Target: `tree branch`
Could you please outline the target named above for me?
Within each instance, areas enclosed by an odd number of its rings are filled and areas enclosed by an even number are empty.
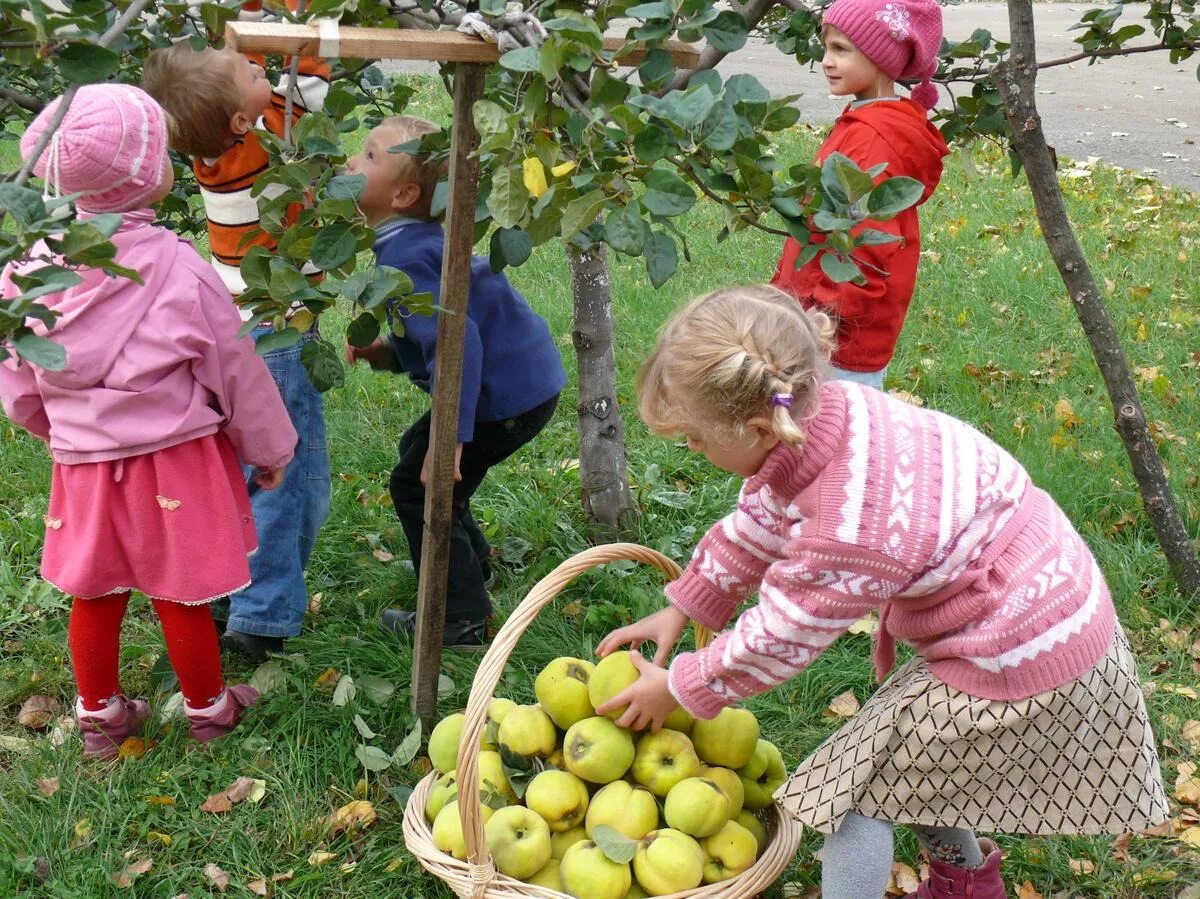
[[[714,69],[728,54],[708,46],[702,51],[695,70],[684,70],[678,71],[665,91],[682,90],[694,72]],[[743,16],[748,31],[754,28],[770,9],[776,4],[776,0],[749,0],[740,11]]]
[[[1091,51],[1036,64],[1038,69],[1044,69],[1068,64],[1083,60],[1098,59],[1175,49],[1188,49],[1195,50],[1200,49],[1200,42],[1191,41],[1174,44],[1162,43],[1132,47],[1119,47],[1106,50]]]
[[[11,88],[0,86],[0,97],[15,105],[34,113],[40,112],[45,106],[45,102],[39,98],[13,90]]]

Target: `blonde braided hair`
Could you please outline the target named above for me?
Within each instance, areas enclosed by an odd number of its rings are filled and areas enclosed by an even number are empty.
[[[653,431],[667,435],[704,432],[726,440],[741,440],[750,436],[750,420],[768,419],[772,433],[782,442],[799,449],[806,436],[801,424],[816,410],[821,376],[833,347],[835,327],[829,315],[805,310],[793,297],[767,284],[723,289],[695,299],[668,322],[654,350],[638,370],[639,415]]]

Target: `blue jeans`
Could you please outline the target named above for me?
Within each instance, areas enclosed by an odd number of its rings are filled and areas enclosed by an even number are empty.
[[[249,560],[252,581],[249,587],[231,596],[228,629],[267,637],[291,637],[299,634],[309,600],[303,574],[319,531],[330,509],[331,482],[322,395],[313,387],[300,361],[302,343],[270,353],[262,357],[277,385],[299,439],[293,461],[288,465],[283,483],[274,491],[259,490],[250,479],[255,471],[245,468],[260,549]],[[271,330],[260,328],[252,332],[256,341]]]
[[[883,390],[883,383],[887,370],[887,366],[880,370],[871,372],[852,371],[839,368],[831,364],[825,376],[830,379],[847,381],[862,384]]]

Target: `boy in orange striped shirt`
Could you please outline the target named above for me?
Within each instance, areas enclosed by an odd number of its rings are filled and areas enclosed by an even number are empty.
[[[329,67],[325,60],[301,58],[294,85],[286,74],[274,88],[263,71],[264,56],[207,48],[196,50],[185,40],[151,54],[144,65],[143,86],[168,112],[171,146],[189,157],[204,201],[214,268],[235,297],[246,289],[239,265],[251,245],[275,250],[275,239],[261,228],[257,198],[250,194],[256,179],[272,164],[255,128],[283,136],[287,93],[292,92],[292,125],[308,111],[321,109],[328,89]],[[263,355],[280,391],[301,441],[280,489],[255,492],[252,499],[260,551],[250,559],[252,583],[232,596],[222,644],[256,662],[282,647],[284,639],[298,634],[308,602],[303,572],[330,503],[330,473],[322,399],[299,362],[302,343]],[[240,18],[253,21],[263,18],[262,0],[244,0]],[[268,184],[261,197],[277,196],[282,187]],[[256,340],[272,330],[268,325],[254,330]]]

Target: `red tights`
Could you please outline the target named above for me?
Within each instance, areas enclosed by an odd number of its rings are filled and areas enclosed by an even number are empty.
[[[119,672],[120,629],[129,599],[129,592],[123,592],[92,599],[75,598],[70,615],[69,644],[78,690],[85,711],[98,711],[104,708],[107,700],[120,691]],[[193,708],[207,707],[223,688],[218,638],[210,610],[206,604],[190,605],[152,598],[152,605],[161,622],[168,655],[187,704]]]

